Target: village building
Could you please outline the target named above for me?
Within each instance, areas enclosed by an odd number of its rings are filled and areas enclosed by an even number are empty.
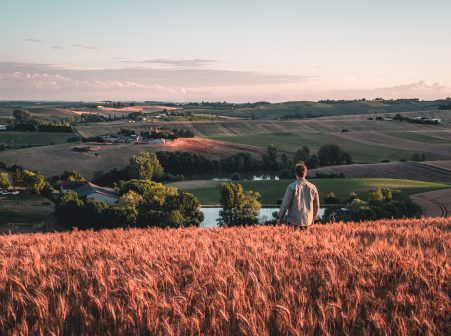
[[[79,198],[94,199],[98,201],[102,202],[108,205],[113,205],[118,201],[119,197],[118,193],[112,188],[102,187],[87,181],[69,181],[67,182],[63,182],[60,189],[63,194],[65,194],[71,191],[75,192]]]

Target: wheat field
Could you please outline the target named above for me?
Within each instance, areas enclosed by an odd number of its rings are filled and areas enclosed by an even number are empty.
[[[219,229],[125,229],[61,233],[0,236],[0,334],[5,335],[97,335],[214,335],[435,335],[443,335],[450,331],[450,272],[447,256],[450,246],[451,218],[436,219],[384,221],[316,226],[306,231],[293,231],[285,227],[258,227]]]

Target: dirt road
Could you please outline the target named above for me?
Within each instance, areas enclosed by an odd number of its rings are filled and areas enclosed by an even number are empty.
[[[413,202],[422,208],[424,218],[425,217],[446,217],[451,216],[451,188],[449,189],[445,189],[429,192],[412,195],[410,197]]]

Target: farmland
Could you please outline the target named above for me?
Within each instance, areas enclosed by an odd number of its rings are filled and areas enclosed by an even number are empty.
[[[434,183],[408,180],[373,178],[362,178],[358,179],[346,178],[341,178],[337,179],[314,179],[310,181],[317,186],[320,195],[320,199],[323,200],[327,193],[334,192],[338,198],[347,199],[350,193],[354,191],[361,194],[366,200],[368,191],[380,187],[384,187],[392,189],[401,190],[405,196],[421,192],[425,192],[450,187],[450,185],[442,183]],[[214,205],[219,204],[219,186],[221,182],[215,181],[194,181],[178,182],[171,184],[182,190],[189,192],[195,195],[203,205]],[[283,197],[287,185],[293,181],[290,180],[269,180],[265,181],[241,181],[240,183],[247,189],[259,192],[262,196],[262,204],[267,205],[275,205],[277,201]]]
[[[310,175],[314,176],[317,174],[343,174],[347,177],[356,178],[365,178],[369,177],[378,178],[384,178],[388,177],[392,178],[418,180],[432,182],[442,182],[451,183],[451,161],[428,161],[424,162],[393,162],[369,164],[356,164],[336,166],[318,168],[310,171]]]
[[[415,150],[415,146],[408,149],[399,149],[394,146],[384,146],[376,142],[367,143],[363,144],[357,140],[344,138],[338,133],[305,133],[301,134],[291,133],[271,133],[269,134],[248,135],[221,137],[212,137],[216,140],[242,144],[264,146],[273,145],[287,152],[292,153],[304,145],[315,151],[325,144],[332,143],[339,145],[344,150],[350,153],[356,162],[368,162],[372,163],[384,160],[393,160],[398,161],[401,159],[410,159],[414,153],[426,153],[431,160],[451,157],[451,145],[446,145],[447,152],[435,153],[435,147],[432,152],[425,150]]]
[[[25,147],[40,146],[57,144],[61,143],[65,143],[74,135],[71,133],[65,133],[43,132],[19,132],[5,131],[0,133],[0,144],[4,144],[11,148],[20,147]]]
[[[10,165],[17,164],[30,169],[37,170],[46,176],[50,176],[64,172],[66,170],[74,170],[78,171],[87,178],[93,178],[95,171],[108,171],[114,168],[122,168],[126,166],[131,155],[144,151],[153,152],[164,150],[171,151],[190,151],[205,154],[213,158],[225,157],[234,153],[243,152],[249,152],[255,154],[261,154],[264,150],[257,147],[245,145],[227,143],[201,138],[195,138],[193,139],[178,139],[165,145],[130,144],[110,145],[105,145],[99,144],[99,151],[81,153],[73,151],[72,148],[78,145],[73,143],[5,151],[0,153],[0,161],[3,161]]]
[[[447,290],[449,282],[449,259],[451,219],[385,220],[374,222],[314,226],[307,231],[295,232],[283,227],[256,227],[225,229],[179,229],[173,230],[151,229],[132,229],[25,235],[0,236],[0,334],[214,334],[218,335],[321,334],[383,334],[388,331],[395,334],[446,334],[451,302]]]

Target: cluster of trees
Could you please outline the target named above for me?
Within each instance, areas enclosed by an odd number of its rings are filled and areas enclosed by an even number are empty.
[[[36,172],[31,171],[26,169],[16,169],[12,175],[13,182],[14,186],[19,187],[27,188],[29,190],[33,193],[38,195],[42,194],[42,195],[50,197],[54,189],[50,183],[46,180],[44,176]]]
[[[145,179],[157,181],[176,181],[184,178],[180,176],[175,176],[166,172],[157,157],[154,153],[143,152],[132,156],[129,160],[129,164],[125,168],[121,169],[114,168],[114,169],[106,173],[100,172],[96,172],[94,177],[93,182],[100,185],[112,186],[121,181],[126,181],[132,179]]]
[[[17,131],[29,131],[33,132],[37,131],[42,132],[56,132],[71,133],[73,132],[70,124],[63,122],[50,122],[41,120],[32,116],[30,112],[23,110],[17,109],[13,111],[13,116],[15,120],[14,125],[12,128]]]
[[[252,191],[245,191],[242,185],[237,183],[223,183],[220,188],[220,200],[222,207],[218,221],[219,226],[244,226],[258,224],[258,218],[261,206],[260,200],[261,196],[259,193]]]
[[[347,200],[341,200],[336,197],[334,193],[329,193],[324,200],[324,204],[329,206],[326,210],[324,218],[327,221],[360,221],[381,219],[388,218],[394,218],[415,217],[421,215],[421,209],[398,191],[387,188],[378,188],[369,192],[368,201],[361,200],[356,192],[352,192]],[[343,209],[342,204],[346,204]]]
[[[121,227],[176,227],[199,226],[203,218],[199,201],[191,194],[179,191],[175,188],[165,186],[147,179],[135,179],[120,183],[118,190],[120,197],[117,203],[110,206],[97,200],[89,199],[80,199],[75,192],[70,192],[62,196],[56,203],[56,215],[58,223],[69,228],[75,227],[83,229],[95,228],[93,229]]]
[[[310,169],[329,165],[348,164],[352,163],[352,156],[342,151],[339,146],[331,144],[322,146],[317,154],[311,154],[310,149],[305,146],[297,150],[293,156],[289,156],[285,153],[280,154],[276,147],[270,145],[260,160],[248,153],[238,153],[222,159],[210,159],[201,154],[197,153],[177,151],[176,152],[160,151],[155,154],[145,154],[151,156],[153,161],[152,165],[157,165],[158,160],[159,171],[154,177],[159,181],[168,181],[181,180],[187,175],[209,175],[217,176],[221,174],[252,173],[267,173],[278,174],[282,178],[293,178],[293,168],[296,162],[304,161]],[[103,185],[112,185],[120,180],[126,180],[132,178],[137,178],[134,174],[130,175],[130,168],[123,169],[114,169],[106,173],[98,171],[95,175],[94,182]],[[140,158],[136,157],[133,160]]]

